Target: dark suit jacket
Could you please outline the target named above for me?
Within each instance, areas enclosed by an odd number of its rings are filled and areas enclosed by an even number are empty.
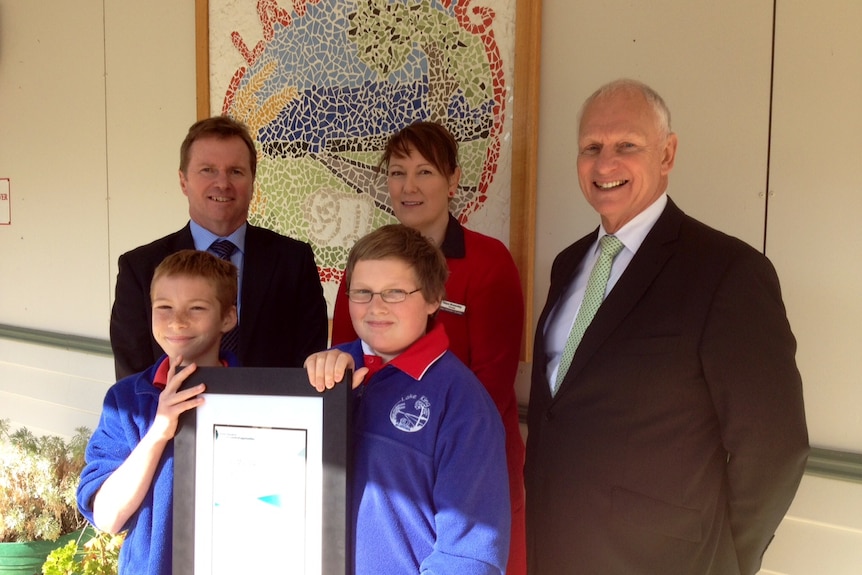
[[[325,349],[327,344],[328,323],[325,299],[311,248],[308,244],[281,235],[266,229],[247,225],[238,354],[241,365],[248,367],[301,367],[308,354]],[[135,249],[120,256],[115,299],[111,315],[110,334],[118,379],[151,366],[163,353],[152,336],[151,322],[150,285],[156,267],[166,256],[183,249],[195,249],[188,223],[182,230]]]
[[[588,328],[558,393],[550,397],[543,332],[551,310],[565,292],[596,234],[591,234],[565,249],[554,262],[548,299],[537,328],[529,410],[526,470],[528,529],[528,557],[531,575],[635,575],[754,574],[759,570],[762,555],[795,494],[807,459],[808,445],[800,376],[795,364],[795,340],[788,325],[775,270],[763,255],[740,241],[709,228],[682,213],[671,200]]]

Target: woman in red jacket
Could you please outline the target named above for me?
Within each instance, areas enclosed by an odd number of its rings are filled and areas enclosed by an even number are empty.
[[[436,317],[444,326],[449,338],[451,351],[476,374],[497,406],[506,431],[506,448],[512,512],[511,545],[507,575],[524,575],[526,571],[523,464],[524,446],[520,432],[517,400],[514,388],[524,326],[524,301],[517,269],[507,248],[499,240],[465,229],[449,212],[449,201],[456,193],[461,175],[457,160],[458,143],[444,126],[432,122],[417,122],[394,134],[388,142],[381,161],[386,168],[388,190],[395,215],[401,223],[418,230],[437,244],[446,257],[450,273],[446,286],[446,296]],[[334,312],[332,338],[333,345],[357,339],[348,312],[345,285],[338,290]]]

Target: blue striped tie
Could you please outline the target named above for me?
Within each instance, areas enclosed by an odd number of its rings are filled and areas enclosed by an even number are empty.
[[[229,261],[233,253],[237,250],[237,246],[228,240],[215,240],[207,250],[221,259]],[[239,331],[239,324],[237,321],[237,325],[227,333],[223,335],[220,346],[220,352],[229,351],[236,354],[238,349]]]

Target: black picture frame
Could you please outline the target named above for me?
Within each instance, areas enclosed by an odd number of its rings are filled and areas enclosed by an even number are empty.
[[[292,573],[297,573],[295,566],[284,565],[289,537],[282,540],[284,544],[270,550],[259,545],[249,549],[241,545],[228,551],[220,544],[214,549],[215,516],[219,505],[212,494],[219,491],[210,485],[237,479],[233,477],[215,476],[214,467],[215,452],[240,454],[243,464],[232,467],[238,475],[259,463],[262,467],[280,461],[280,457],[265,457],[245,447],[254,441],[229,451],[207,445],[219,441],[218,429],[248,429],[264,438],[307,437],[308,448],[302,455],[304,477],[284,478],[284,485],[297,480],[305,485],[303,514],[295,520],[319,528],[303,529],[302,534],[312,552],[307,558],[303,557],[305,571],[296,575],[352,573],[352,537],[349,507],[350,481],[351,388],[349,384],[340,384],[321,394],[309,384],[306,370],[299,368],[198,368],[181,387],[186,388],[202,383],[206,383],[205,404],[181,415],[174,441],[173,570],[174,575],[210,575],[215,571],[216,553],[243,554],[268,564],[267,573],[280,573],[279,564]],[[231,521],[229,530],[239,533],[260,533],[268,527],[255,521]],[[343,381],[350,382],[353,377],[348,371]],[[280,482],[282,475],[274,475],[271,480]],[[201,516],[211,519],[202,524]],[[227,555],[232,561],[240,556]],[[204,480],[209,473],[213,481]]]

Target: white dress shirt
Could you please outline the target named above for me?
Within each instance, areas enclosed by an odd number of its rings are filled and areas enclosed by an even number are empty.
[[[589,276],[600,253],[599,246],[599,239],[608,233],[601,225],[595,240],[580,264],[573,281],[552,311],[544,328],[545,347],[548,359],[546,371],[550,388],[553,391],[562,352],[584,297]],[[667,195],[663,193],[658,199],[627,223],[614,234],[623,244],[623,248],[613,261],[612,267],[605,293],[606,298],[625,270],[639,248],[667,205]]]
[[[225,237],[218,236],[198,224],[194,220],[190,220],[190,229],[196,250],[201,251],[208,251],[209,247],[217,240],[230,240],[237,248],[231,256],[230,261],[237,267],[238,273],[237,310],[237,316],[239,321],[242,296],[242,283],[245,249],[245,237],[248,224],[244,223],[230,235]]]

